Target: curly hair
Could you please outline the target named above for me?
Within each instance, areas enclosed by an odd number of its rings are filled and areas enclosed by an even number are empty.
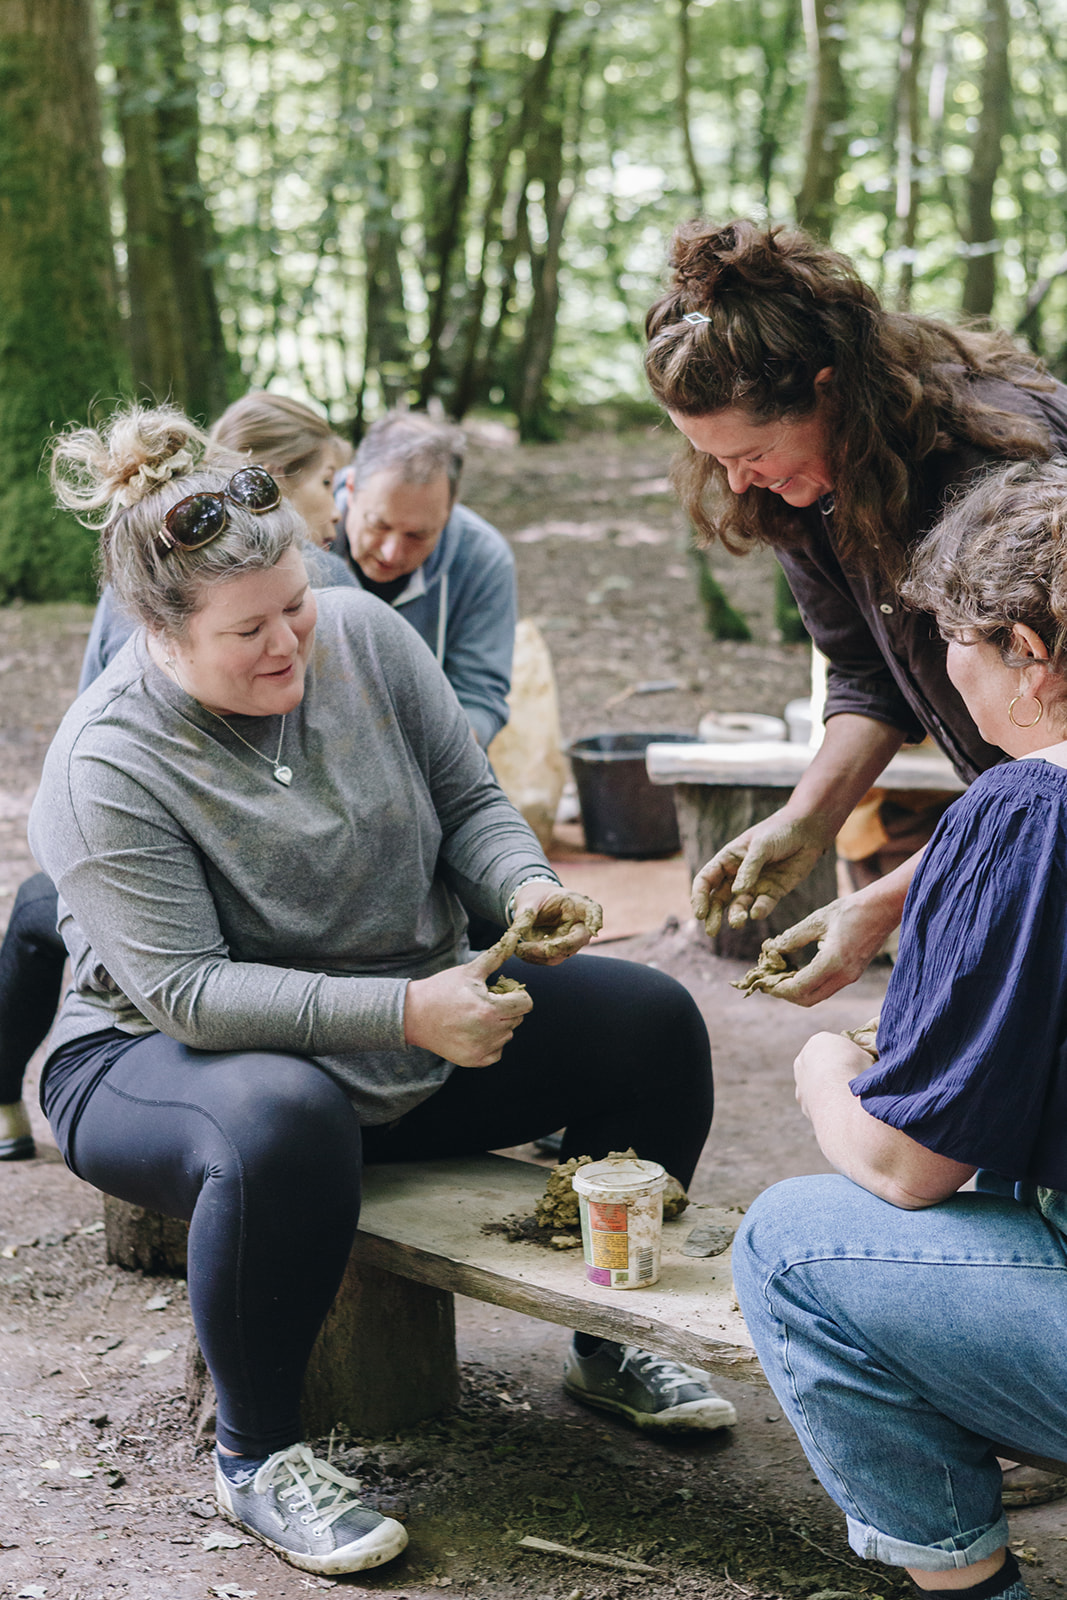
[[[180,638],[190,618],[203,604],[205,588],[248,571],[270,569],[292,545],[301,546],[307,534],[302,520],[284,499],[271,511],[257,515],[229,503],[227,525],[221,535],[199,549],[167,551],[155,536],[169,508],[190,494],[222,491],[235,471],[248,464],[244,457],[213,452],[210,466],[202,460],[209,440],[177,407],[131,405],[118,409],[100,431],[83,426],[58,435],[51,443],[50,475],[58,504],[75,512],[82,524],[100,531],[100,562],[104,579],[112,585],[119,605],[154,632]]]
[[[966,441],[1003,459],[1048,459],[1049,433],[1035,420],[995,409],[975,399],[968,382],[973,375],[994,376],[1032,390],[1053,390],[1043,365],[1004,334],[954,327],[932,318],[887,312],[848,259],[797,230],[736,220],[721,227],[695,221],[677,229],[671,248],[671,286],[647,313],[646,371],[655,398],[667,409],[692,418],[738,407],[756,423],[809,416],[819,401],[816,375],[832,367],[833,379],[823,392],[839,554],[848,567],[898,578],[906,565],[922,463],[932,453]],[[753,487],[740,496],[730,493],[721,464],[688,446],[674,465],[674,483],[697,531],[708,542],[717,538],[737,554],[759,543],[787,545],[797,538],[797,513],[769,490]]]
[[[970,642],[980,638],[996,645],[1009,665],[1023,664],[1011,651],[1012,626],[1020,622],[1031,628],[1046,646],[1052,671],[1067,678],[1067,462],[1060,458],[1046,462],[1024,462],[993,468],[953,501],[941,519],[915,550],[910,573],[900,588],[901,600],[914,609],[931,613],[944,634]]]

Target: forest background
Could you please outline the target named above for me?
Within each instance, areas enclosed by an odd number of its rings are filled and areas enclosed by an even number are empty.
[[[127,392],[169,397],[206,420],[252,385],[316,401],[354,441],[383,408],[399,403],[500,414],[527,441],[551,438],[588,407],[601,419],[634,420],[648,404],[641,374],[642,318],[661,281],[671,228],[693,214],[797,220],[853,257],[890,306],[1000,321],[1026,339],[1062,377],[1067,371],[1067,0],[359,0],[0,0],[0,601],[91,596],[92,536],[53,512],[40,460],[50,432]]]

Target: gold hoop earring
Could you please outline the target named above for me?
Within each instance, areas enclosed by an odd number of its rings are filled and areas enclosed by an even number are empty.
[[[1008,713],[1009,719],[1013,725],[1022,730],[1026,730],[1035,726],[1040,722],[1043,714],[1043,706],[1039,699],[1034,697],[1037,708],[1037,716],[1028,724],[1020,723],[1014,715],[1014,709],[1019,700],[1027,697],[1018,694],[1009,704]]]

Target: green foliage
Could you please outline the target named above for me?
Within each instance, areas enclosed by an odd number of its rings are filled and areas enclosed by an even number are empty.
[[[775,625],[783,642],[796,643],[806,641],[808,635],[785,571],[778,565],[775,570],[774,613]]]
[[[372,11],[353,0],[269,5],[265,0],[198,0],[188,19],[203,77],[201,166],[220,237],[218,286],[226,324],[249,381],[305,390],[344,413],[370,413],[399,396],[463,413],[476,402],[520,412],[527,433],[552,432],[559,409],[643,393],[641,321],[661,279],[670,229],[694,210],[697,185],[709,216],[749,214],[789,219],[802,184],[804,98],[811,71],[797,0],[689,0],[684,15],[688,73],[679,70],[683,15],[670,0],[392,0]],[[996,254],[995,318],[1013,326],[1029,293],[1067,247],[1062,197],[1067,181],[1067,0],[1012,0],[1012,105],[993,202],[1000,239],[967,243],[967,184],[981,112],[985,0],[928,3],[918,72],[919,138],[912,159],[920,200],[913,242],[896,216],[898,51],[904,0],[859,0],[836,10],[847,110],[831,132],[845,152],[834,198],[833,236],[891,302],[908,287],[914,309],[951,315],[959,308],[968,260],[980,244]],[[1055,363],[1067,343],[1067,278],[1058,277],[1029,318],[1026,330]],[[536,341],[550,334],[550,363],[542,375]],[[687,105],[691,169],[681,115]]]
[[[109,153],[129,219],[120,251],[138,379],[218,406],[222,387],[274,386],[318,400],[354,436],[387,404],[437,402],[457,416],[479,407],[514,416],[525,438],[552,438],[579,407],[643,402],[643,317],[661,282],[670,230],[693,212],[791,219],[812,176],[805,154],[806,90],[816,75],[795,0],[385,0],[112,0]],[[1009,81],[990,73],[988,0],[829,0],[815,9],[840,59],[841,92],[826,98],[822,136],[835,157],[818,199],[826,230],[891,305],[955,317],[985,261],[981,302],[1067,374],[1067,0],[1006,0]],[[69,139],[66,171],[43,173],[48,123],[32,138],[18,84],[45,72],[59,123],[81,103],[68,86],[68,56],[89,61],[88,0],[57,10],[64,51],[32,63],[0,57],[0,469],[21,479],[50,425],[82,414],[94,393],[112,394],[121,381],[108,305],[109,245],[91,172],[95,132]],[[13,557],[22,534],[5,526],[2,583],[49,584],[66,562],[56,523],[26,536],[42,556]],[[911,87],[900,46],[905,12],[923,18]],[[23,314],[33,326],[23,371],[9,365]],[[180,376],[199,346],[205,363],[202,381]],[[9,273],[10,218],[25,264]],[[31,423],[8,414],[33,392]],[[190,269],[172,228],[183,227]],[[975,201],[987,177],[992,205]],[[225,345],[210,308],[216,294]]]
[[[714,574],[706,550],[691,546],[690,553],[697,570],[697,584],[699,599],[704,612],[706,629],[715,639],[744,642],[752,639],[751,631],[744,617],[730,602],[721,584]]]

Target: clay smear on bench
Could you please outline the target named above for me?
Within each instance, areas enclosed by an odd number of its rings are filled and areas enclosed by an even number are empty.
[[[501,1220],[482,1224],[485,1233],[503,1233],[510,1242],[526,1242],[557,1250],[581,1248],[579,1198],[572,1185],[573,1174],[580,1168],[593,1163],[594,1157],[582,1155],[555,1166],[548,1171],[545,1192],[531,1217],[507,1216]],[[689,1204],[687,1193],[676,1179],[669,1177],[663,1197],[665,1222],[682,1214]],[[622,1152],[610,1152],[604,1159],[637,1159],[636,1151],[630,1149]]]

